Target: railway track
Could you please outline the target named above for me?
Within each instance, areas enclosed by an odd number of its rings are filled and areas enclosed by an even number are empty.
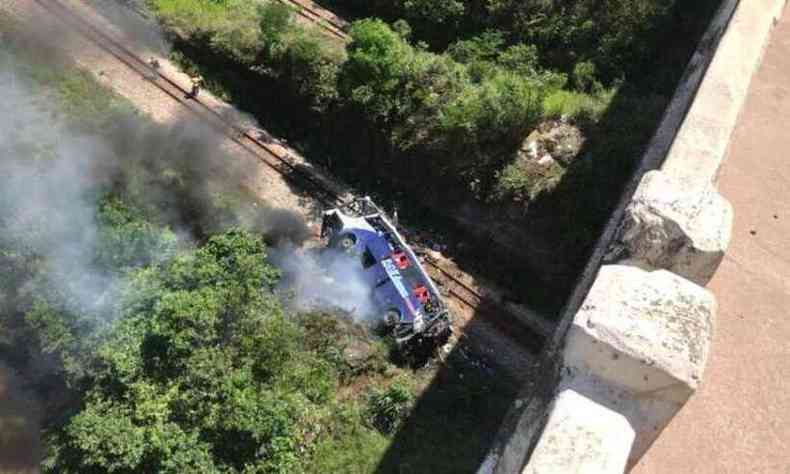
[[[67,24],[72,26],[89,40],[133,70],[214,128],[227,135],[235,142],[262,162],[292,182],[308,188],[322,204],[329,206],[340,201],[338,194],[332,191],[311,173],[278,152],[269,144],[254,136],[249,131],[240,129],[198,98],[190,97],[189,91],[166,75],[153,70],[149,64],[122,44],[90,23],[57,0],[32,0],[44,9],[57,16]]]
[[[247,130],[240,129],[197,97],[191,97],[187,89],[163,73],[154,71],[149,64],[125,46],[91,23],[58,0],[32,0],[37,4],[72,27],[87,39],[148,81],[199,118],[227,136],[249,153],[292,183],[304,189],[323,205],[330,208],[342,205],[342,197],[310,172],[288,158],[287,154],[279,153],[276,149]],[[533,353],[541,349],[546,336],[541,328],[530,328],[510,311],[491,302],[430,257],[426,257],[425,262],[434,277],[444,289],[448,296],[474,311],[475,316],[482,316],[503,334]]]
[[[349,41],[349,36],[345,31],[346,25],[322,13],[317,9],[301,0],[277,0],[282,4],[292,7],[298,15],[315,24],[326,31],[331,35],[341,40],[345,41]]]
[[[423,261],[432,277],[439,285],[446,295],[459,302],[463,305],[474,310],[476,316],[484,318],[500,332],[526,348],[533,353],[539,353],[546,339],[549,335],[542,326],[531,327],[527,325],[519,318],[511,312],[485,298],[431,258],[426,256]]]

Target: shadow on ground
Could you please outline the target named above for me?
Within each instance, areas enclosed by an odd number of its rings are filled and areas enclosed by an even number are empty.
[[[417,402],[414,409],[394,436],[389,448],[380,461],[375,473],[384,474],[427,473],[461,473],[474,472],[479,468],[495,441],[500,428],[516,399],[530,395],[539,377],[537,372],[538,354],[525,354],[521,361],[524,370],[515,376],[496,364],[497,354],[486,338],[480,336],[479,332],[490,330],[490,325],[476,318],[467,328],[465,337],[445,359],[434,378]]]

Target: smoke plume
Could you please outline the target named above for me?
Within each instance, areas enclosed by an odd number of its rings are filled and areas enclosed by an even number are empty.
[[[250,202],[238,185],[254,172],[255,161],[230,158],[222,147],[225,136],[196,120],[182,120],[170,125],[155,124],[122,106],[113,112],[110,120],[81,126],[64,114],[55,94],[34,85],[28,70],[21,66],[18,57],[38,58],[50,68],[68,69],[70,61],[62,49],[75,39],[55,24],[42,21],[39,26],[15,32],[12,50],[0,44],[0,89],[5,93],[0,105],[0,264],[7,265],[1,249],[9,249],[21,255],[35,256],[46,267],[44,287],[67,303],[69,311],[97,316],[99,324],[112,314],[114,295],[123,287],[122,277],[95,268],[93,260],[100,230],[96,217],[96,198],[103,193],[112,192],[159,217],[159,224],[169,226],[185,239],[199,242],[210,234],[238,224],[263,235],[271,247],[271,260],[283,269],[282,292],[291,295],[287,302],[298,311],[340,311],[352,314],[360,321],[377,321],[377,312],[358,262],[331,252],[307,252],[300,248],[313,234],[299,213]],[[94,0],[103,14],[130,36],[145,39],[155,51],[166,52],[166,45],[160,32],[141,18],[137,20],[115,2]],[[41,292],[42,281],[18,287]],[[0,300],[7,290],[0,285]]]
[[[285,295],[286,306],[293,310],[303,312],[322,311],[343,313],[352,317],[356,322],[369,326],[377,326],[382,320],[372,297],[370,284],[366,280],[359,260],[335,249],[298,249],[287,245],[271,250],[269,259],[283,272],[279,290]]]
[[[151,15],[146,4],[146,0],[82,0],[88,5],[105,18],[109,23],[122,32],[124,36],[134,39],[136,48],[144,47],[149,53],[163,57],[167,57],[171,49],[170,44],[161,28]]]
[[[97,236],[95,217],[95,205],[88,194],[98,160],[110,151],[102,142],[86,135],[76,134],[54,118],[48,104],[25,80],[14,73],[12,59],[6,54],[0,60],[0,87],[4,92],[4,99],[0,103],[0,204],[0,244],[24,255],[38,256],[49,266],[53,288],[59,294],[68,295],[76,310],[93,309],[97,296],[111,286],[105,277],[92,269],[91,257]]]

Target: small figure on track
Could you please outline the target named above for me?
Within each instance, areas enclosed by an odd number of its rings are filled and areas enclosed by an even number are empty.
[[[187,97],[188,98],[196,99],[200,92],[201,88],[203,85],[203,79],[201,75],[191,77],[191,90]]]
[[[151,69],[151,76],[149,76],[150,81],[151,80],[156,80],[159,76],[159,70],[161,66],[160,62],[155,57],[151,57],[149,60],[149,65]]]

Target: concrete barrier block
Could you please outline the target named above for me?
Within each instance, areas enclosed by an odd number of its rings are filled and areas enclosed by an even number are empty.
[[[695,391],[705,366],[712,334],[716,305],[714,297],[706,290],[665,270],[650,272],[631,266],[605,265],[601,270],[596,281],[576,317],[569,333],[564,353],[565,366],[572,370],[592,374],[601,379],[641,396],[664,399],[681,404]]]
[[[630,464],[639,459],[697,388],[704,370],[712,337],[716,306],[714,296],[703,288],[668,271],[662,270],[650,272],[633,266],[607,265],[602,268],[594,285],[576,316],[569,332],[563,356],[568,377],[574,380],[592,380],[602,387],[590,392],[600,394],[608,390],[609,395],[597,398],[625,416],[636,434],[629,456]],[[574,382],[581,393],[578,382]]]
[[[568,387],[559,393],[550,408],[550,414],[543,434],[522,474],[606,474],[623,472],[627,464],[628,453],[634,440],[635,434],[627,419],[616,410]]]
[[[705,188],[715,181],[724,158],[732,129],[730,125],[718,120],[696,115],[691,115],[686,118],[682,132],[677,135],[674,142],[668,159],[662,167],[662,171],[682,182],[684,187],[688,189],[693,188],[700,189]]]
[[[634,265],[647,269],[667,269],[702,286],[709,282],[722,260],[730,241],[733,216],[732,206],[710,184],[702,189],[684,187],[682,182],[659,171],[652,171],[644,176],[631,203],[626,210],[623,222],[612,248],[613,252],[609,259],[620,259],[622,263]]]

